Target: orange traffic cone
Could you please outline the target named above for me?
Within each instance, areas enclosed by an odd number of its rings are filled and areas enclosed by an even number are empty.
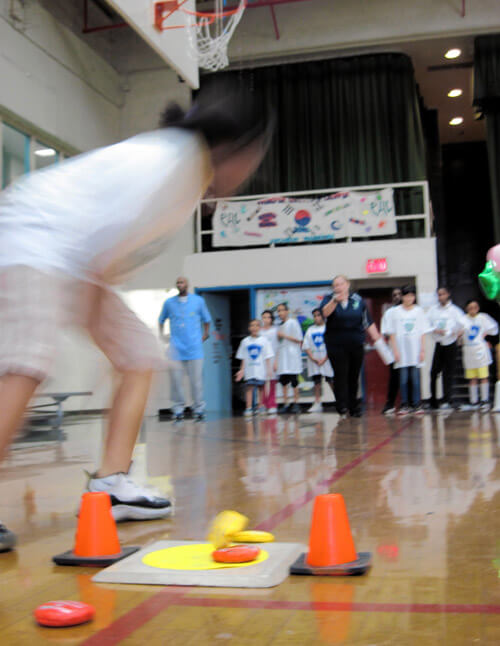
[[[364,574],[369,568],[371,564],[371,553],[356,553],[352,537],[347,513],[343,497],[339,494],[328,494],[315,497],[309,544],[309,553],[300,556],[290,569],[291,574],[345,575]]]
[[[139,550],[139,547],[129,547],[121,548],[116,529],[116,524],[111,512],[111,502],[109,494],[102,492],[89,492],[83,494],[79,514],[74,549],[53,557],[53,561],[59,565],[107,566]]]

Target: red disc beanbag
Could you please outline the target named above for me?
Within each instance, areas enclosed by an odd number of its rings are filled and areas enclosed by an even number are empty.
[[[37,607],[34,611],[34,616],[37,622],[43,626],[60,627],[77,625],[91,620],[95,613],[95,608],[88,604],[82,602],[67,600],[58,600],[45,603]]]
[[[212,554],[213,559],[217,562],[224,563],[245,563],[256,559],[260,553],[260,549],[257,547],[242,545],[238,545],[215,550]]]

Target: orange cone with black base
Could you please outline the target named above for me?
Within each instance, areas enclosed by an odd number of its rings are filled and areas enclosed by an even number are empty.
[[[121,548],[117,533],[116,524],[111,511],[111,501],[108,493],[102,492],[89,492],[83,494],[79,514],[74,549],[53,557],[53,561],[59,565],[80,565],[104,567],[124,558],[139,550],[139,547],[131,547]]]
[[[340,494],[327,494],[315,497],[308,554],[302,554],[290,568],[290,574],[335,575],[357,575],[364,574],[371,565],[371,553],[356,553],[351,533],[347,512],[343,498]]]

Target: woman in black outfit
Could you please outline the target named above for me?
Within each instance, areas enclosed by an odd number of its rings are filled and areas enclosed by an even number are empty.
[[[379,339],[380,335],[367,309],[365,301],[356,293],[350,294],[350,281],[344,276],[340,275],[335,277],[332,283],[333,293],[325,296],[320,306],[326,325],[324,339],[329,359],[334,369],[334,388],[337,410],[340,415],[346,416],[348,411],[352,417],[361,417],[362,413],[357,397],[359,377],[364,355],[365,332],[374,343]]]

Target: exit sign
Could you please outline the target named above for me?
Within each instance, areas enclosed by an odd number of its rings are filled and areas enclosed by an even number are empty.
[[[388,270],[388,265],[387,258],[376,258],[372,259],[367,259],[365,267],[367,274],[377,274],[386,273]]]

